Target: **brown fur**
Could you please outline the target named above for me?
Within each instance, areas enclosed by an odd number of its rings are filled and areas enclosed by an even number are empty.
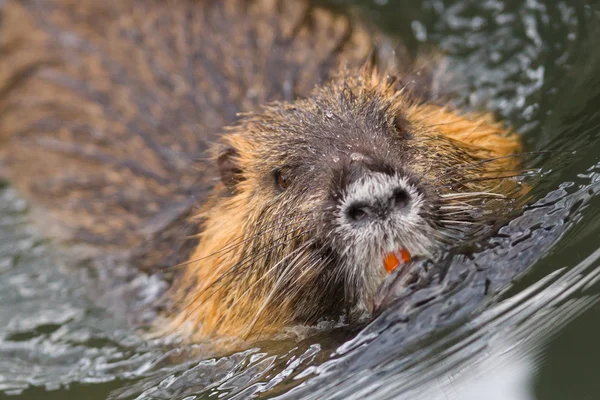
[[[251,337],[278,332],[281,328],[296,323],[298,297],[321,296],[316,286],[314,294],[309,290],[298,293],[288,290],[286,296],[264,302],[270,295],[276,275],[256,267],[262,260],[256,260],[252,271],[240,279],[231,278],[232,268],[244,255],[240,241],[251,239],[243,233],[259,222],[261,206],[269,201],[269,194],[257,193],[256,188],[264,186],[262,173],[248,173],[240,184],[235,195],[223,198],[224,188],[216,188],[213,199],[208,202],[202,214],[205,219],[199,245],[190,258],[183,278],[175,289],[178,302],[184,306],[173,321],[174,327],[188,326],[196,339],[211,335],[224,335],[238,337]],[[407,94],[390,85],[386,77],[366,67],[358,78],[340,77],[323,89],[316,89],[328,98],[335,98],[343,91],[349,91],[366,102],[377,97],[388,100],[392,106],[386,111],[391,118],[402,112],[412,126],[416,142],[425,142],[424,168],[415,170],[418,174],[428,175],[432,161],[439,157],[456,157],[455,164],[460,167],[465,161],[462,154],[445,146],[457,146],[475,160],[499,158],[457,175],[460,179],[466,176],[487,177],[501,176],[518,168],[518,163],[511,155],[521,150],[521,142],[515,133],[504,129],[488,115],[461,115],[441,107],[417,103]],[[263,159],[256,160],[260,150],[252,135],[262,135],[261,129],[252,125],[252,121],[276,121],[281,110],[290,107],[307,109],[318,119],[318,107],[309,100],[296,102],[293,106],[278,103],[251,117],[249,122],[235,128],[224,136],[223,141],[239,150],[239,164],[244,171],[255,171],[257,161],[262,167],[269,162]],[[515,193],[515,184],[504,179],[467,183],[470,190],[488,190],[506,194]],[[275,227],[261,239],[265,248],[279,235]],[[298,244],[288,242],[289,248],[280,250],[284,254],[290,254]],[[312,205],[294,204],[308,214]],[[311,281],[315,276],[302,276],[302,280]],[[277,142],[269,151],[278,152]],[[427,140],[443,137],[447,140]],[[214,218],[225,214],[228,218]],[[241,209],[249,211],[236,214]],[[335,113],[344,110],[331,110]]]
[[[430,167],[441,156],[453,168],[479,160],[497,159],[473,164],[449,181],[472,191],[514,192],[514,184],[503,179],[478,182],[477,178],[501,177],[518,170],[518,163],[510,155],[521,150],[520,138],[486,114],[469,115],[435,105],[429,95],[430,71],[416,73],[375,45],[387,39],[346,16],[310,6],[306,1],[232,0],[223,1],[95,0],[12,0],[4,8],[0,62],[0,156],[5,172],[22,192],[36,203],[36,215],[54,235],[85,248],[85,254],[116,254],[149,271],[183,262],[185,267],[171,291],[173,302],[169,327],[189,327],[195,340],[213,335],[256,337],[262,333],[273,333],[290,324],[313,321],[330,310],[329,305],[311,300],[324,297],[318,285],[298,285],[299,290],[271,299],[274,278],[263,256],[233,280],[233,265],[239,263],[246,233],[264,216],[260,211],[270,198],[262,176],[274,166],[256,155],[278,153],[277,138],[266,146],[257,140],[267,125],[276,126],[296,106],[319,119],[321,111],[312,97],[337,98],[349,93],[363,101],[387,105],[379,111],[391,121],[400,114],[410,124],[414,137],[415,173],[434,181],[440,173]],[[217,151],[228,144],[238,150],[236,160],[246,173],[232,194],[218,179],[209,148],[220,139]],[[281,230],[276,226],[252,241],[267,248]],[[289,241],[276,251],[282,259],[303,242]],[[314,269],[296,278],[310,283],[317,279]],[[352,110],[332,109],[339,116]],[[336,310],[338,299],[327,299]],[[388,73],[401,74],[394,80]]]

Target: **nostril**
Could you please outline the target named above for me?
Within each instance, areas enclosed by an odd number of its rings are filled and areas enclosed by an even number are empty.
[[[362,221],[366,219],[370,214],[369,205],[362,203],[356,203],[349,206],[346,211],[346,214],[349,219],[355,222]]]
[[[393,193],[391,200],[390,208],[393,209],[400,209],[405,208],[408,204],[410,200],[410,196],[406,190],[401,188],[396,188]]]

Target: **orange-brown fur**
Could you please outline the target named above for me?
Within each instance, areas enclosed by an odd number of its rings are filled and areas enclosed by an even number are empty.
[[[519,137],[486,114],[468,114],[415,98],[410,90],[402,90],[388,73],[417,86],[420,92],[427,93],[427,71],[419,75],[399,59],[376,46],[387,39],[346,16],[310,6],[306,1],[232,0],[220,2],[181,0],[169,2],[154,1],[30,0],[23,2],[9,1],[4,10],[0,59],[0,156],[5,172],[22,192],[35,203],[47,226],[68,242],[84,245],[87,253],[95,257],[115,254],[149,271],[183,262],[184,266],[169,294],[174,304],[168,316],[170,328],[188,327],[195,340],[214,335],[255,337],[262,333],[274,333],[293,323],[292,296],[267,302],[273,277],[269,275],[252,275],[250,279],[228,284],[223,280],[237,259],[236,244],[243,240],[245,231],[259,218],[257,205],[268,200],[259,176],[248,175],[232,197],[217,179],[209,158],[211,141],[235,146],[241,166],[260,164],[254,155],[256,145],[244,129],[252,129],[252,118],[267,118],[299,103],[311,108],[310,100],[299,100],[324,90],[336,95],[346,89],[361,97],[380,97],[393,103],[389,116],[401,111],[414,128],[416,142],[424,157],[446,156],[454,144],[474,159],[498,158],[468,171],[472,176],[501,177],[517,170],[519,164],[510,155],[522,150]],[[500,179],[465,184],[472,190],[515,191],[512,182]],[[307,297],[321,295],[315,289],[302,294]],[[266,247],[273,236],[266,232],[263,239]],[[442,137],[447,140],[426,142],[430,137]],[[422,167],[418,172],[426,176],[431,170]],[[318,86],[332,80],[324,89]]]
[[[186,270],[175,298],[184,306],[173,321],[172,329],[187,326],[191,329],[190,334],[197,339],[212,335],[222,335],[249,338],[276,333],[286,326],[293,325],[292,298],[278,298],[266,307],[262,300],[268,297],[274,277],[263,275],[252,276],[252,280],[225,284],[223,280],[240,256],[238,243],[245,238],[242,232],[257,221],[258,215],[251,212],[260,208],[249,204],[263,204],[268,201],[268,195],[257,194],[255,188],[262,185],[260,175],[250,175],[241,183],[237,194],[226,199],[219,198],[208,202],[203,215],[205,221],[198,245],[186,265]],[[476,177],[491,177],[504,175],[518,168],[518,161],[509,156],[521,151],[521,142],[518,134],[504,128],[488,114],[462,115],[458,112],[434,105],[415,104],[407,93],[403,93],[387,82],[387,77],[366,66],[357,78],[342,77],[331,85],[329,96],[335,97],[335,92],[352,89],[357,97],[381,97],[394,100],[394,107],[389,111],[391,116],[397,111],[405,112],[406,117],[415,128],[416,141],[443,136],[463,148],[475,159],[499,159],[483,163],[482,168],[478,169]],[[244,125],[224,135],[223,142],[235,146],[239,151],[239,165],[246,166],[256,163],[256,144],[247,138],[252,126]],[[472,190],[492,190],[496,193],[508,195],[515,192],[515,184],[502,179],[474,183],[469,185]],[[452,154],[443,147],[437,147],[432,140],[426,146],[427,151],[442,158]],[[251,118],[264,120],[271,116],[268,108],[265,113],[259,113]],[[267,232],[264,245],[268,245],[275,235]],[[276,112],[291,105],[278,104],[272,107]],[[251,210],[240,214],[235,211],[241,209]],[[418,172],[425,175],[430,171],[424,169]],[[308,205],[297,204],[299,208],[306,207],[308,213]],[[191,288],[186,282],[195,282]],[[292,252],[292,247],[282,252]],[[229,216],[224,218],[214,216]]]

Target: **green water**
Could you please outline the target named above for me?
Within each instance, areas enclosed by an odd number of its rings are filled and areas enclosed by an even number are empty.
[[[27,221],[28,207],[9,186],[0,189],[0,396],[16,399],[187,399],[269,397],[307,398],[510,399],[600,399],[599,361],[600,349],[600,195],[600,28],[600,3],[585,0],[355,1],[362,15],[408,44],[414,53],[436,46],[447,55],[452,69],[461,79],[459,101],[468,107],[491,109],[509,121],[524,137],[530,150],[576,150],[532,157],[531,164],[545,172],[532,205],[488,241],[486,248],[469,260],[454,257],[448,260],[448,274],[440,285],[415,293],[404,305],[389,310],[367,326],[324,333],[300,342],[264,342],[246,351],[219,358],[203,359],[201,345],[183,345],[164,339],[147,339],[109,309],[88,300],[89,284],[102,278],[91,276],[85,268],[68,267]],[[427,290],[447,290],[440,300],[423,305],[417,301]],[[160,284],[139,276],[138,281],[150,294]],[[348,1],[327,1],[348,8]],[[489,291],[479,290],[485,282]]]

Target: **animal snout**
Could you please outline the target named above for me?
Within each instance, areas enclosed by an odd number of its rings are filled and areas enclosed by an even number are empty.
[[[382,193],[371,193],[372,197],[368,199],[355,200],[348,203],[345,210],[348,219],[354,222],[358,222],[379,219],[385,219],[395,212],[400,212],[406,209],[410,201],[410,195],[404,187],[397,186],[387,190]]]

